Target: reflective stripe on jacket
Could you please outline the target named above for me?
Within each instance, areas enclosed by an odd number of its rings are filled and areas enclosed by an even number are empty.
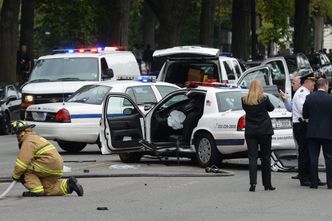
[[[27,132],[22,139],[22,144],[20,149],[16,160],[16,164],[13,173],[13,177],[18,178],[28,169],[48,174],[57,175],[63,175],[63,160],[61,156],[58,152],[56,148],[45,139],[37,135],[33,132]]]

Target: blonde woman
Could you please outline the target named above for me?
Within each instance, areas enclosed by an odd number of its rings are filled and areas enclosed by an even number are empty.
[[[265,190],[275,190],[271,183],[270,156],[271,158],[271,146],[273,131],[271,120],[268,113],[269,112],[274,110],[274,107],[267,96],[264,95],[262,84],[260,80],[251,81],[248,93],[246,96],[242,97],[242,106],[246,113],[246,118],[245,137],[247,145],[248,150],[249,168],[250,186],[249,191],[254,192],[256,187],[257,181],[257,159],[260,155],[261,163],[262,181]],[[258,149],[261,152],[258,155]]]

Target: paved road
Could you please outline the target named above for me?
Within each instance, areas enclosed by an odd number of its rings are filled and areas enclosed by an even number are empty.
[[[21,198],[21,194],[24,189],[21,185],[17,185],[7,198],[0,201],[0,220],[37,220],[119,220],[123,221],[142,220],[160,221],[179,220],[232,220],[237,221],[260,220],[311,220],[332,220],[331,202],[332,198],[332,191],[325,188],[314,190],[299,186],[297,181],[289,178],[295,173],[272,173],[273,184],[277,187],[277,191],[264,191],[262,186],[258,185],[256,193],[248,192],[248,177],[247,166],[225,165],[227,170],[234,172],[235,176],[209,177],[202,177],[204,170],[187,162],[182,162],[178,167],[173,160],[168,166],[149,160],[139,164],[135,164],[131,169],[119,162],[117,156],[100,156],[95,146],[90,146],[85,153],[78,155],[63,154],[67,166],[72,168],[72,174],[84,174],[83,170],[89,168],[89,174],[139,174],[143,176],[99,178],[79,178],[85,189],[85,194],[82,198],[74,195],[63,197]],[[0,176],[8,176],[7,172],[11,170],[16,157],[17,147],[15,139],[11,136],[1,136],[0,141]],[[142,175],[155,174],[182,174],[182,172],[198,176],[196,177],[148,177]],[[0,192],[7,187],[9,183],[0,183]],[[109,210],[97,210],[98,207],[105,207]],[[83,162],[95,160],[97,162]],[[324,180],[324,173],[320,176]]]

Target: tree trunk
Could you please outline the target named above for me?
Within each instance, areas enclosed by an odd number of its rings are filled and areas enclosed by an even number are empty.
[[[180,44],[181,37],[181,33],[184,22],[187,9],[190,2],[189,0],[146,0],[149,4],[157,17],[160,25],[159,29],[158,38],[159,42],[158,43],[158,48],[165,48],[175,46]]]
[[[307,38],[309,27],[308,23],[309,15],[309,8],[310,0],[296,0],[295,5],[295,9],[294,30],[294,52],[297,53],[301,52],[305,53],[306,49]]]
[[[18,23],[19,8],[20,4],[20,0],[4,0],[2,5],[0,25],[0,81],[13,83],[17,83],[16,67],[17,45]]]
[[[143,25],[142,23],[143,29],[142,27],[143,33],[143,41],[144,45],[149,44],[150,44],[151,48],[155,48],[155,31],[156,21],[156,17],[150,6],[145,2],[144,1],[143,16]]]
[[[101,42],[105,44],[105,46],[124,46],[126,49],[128,46],[128,36],[129,18],[130,0],[96,0],[91,2],[95,8],[95,10],[99,12],[96,17],[96,21],[98,28],[98,34],[97,38],[98,42]]]
[[[206,45],[212,47],[213,47],[214,39],[214,27],[216,4],[216,0],[202,0],[201,3],[202,6],[200,20],[200,44]]]
[[[245,1],[241,0],[233,0],[232,11],[232,50],[234,57],[241,58],[244,60],[248,60],[249,56],[250,36],[250,24],[251,2],[246,0]]]
[[[324,25],[324,21],[323,17],[322,17],[318,15],[316,16],[317,15],[313,16],[314,26],[314,50],[317,51],[322,50],[323,46],[323,41]]]
[[[34,17],[34,6],[35,0],[22,0],[21,15],[20,44],[20,46],[25,45],[27,46],[28,50],[27,52],[30,58],[33,59],[33,37]]]

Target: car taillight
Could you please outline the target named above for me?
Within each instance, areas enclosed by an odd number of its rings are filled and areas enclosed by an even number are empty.
[[[55,120],[58,122],[70,123],[71,121],[71,119],[70,114],[68,110],[64,108],[61,109],[57,112],[55,116]]]
[[[245,115],[244,115],[238,120],[237,129],[239,131],[244,131],[245,129],[245,123],[246,125],[245,119]]]

